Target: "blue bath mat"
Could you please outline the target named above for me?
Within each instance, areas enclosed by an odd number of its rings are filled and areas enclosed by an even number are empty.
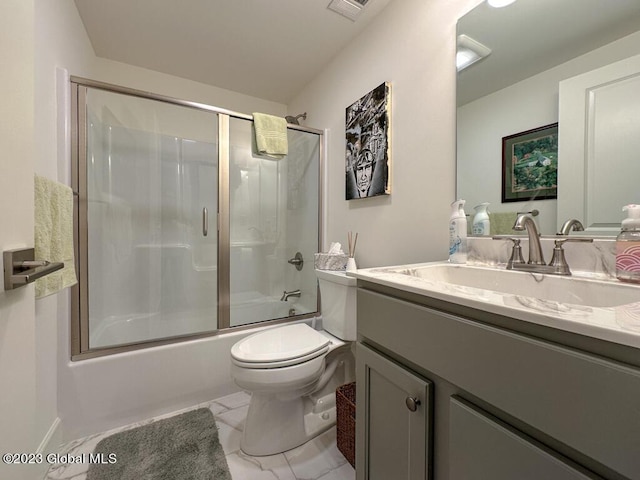
[[[219,442],[217,429],[214,418],[210,410],[202,408],[112,435],[99,442],[94,451],[103,455],[104,463],[90,463],[86,480],[231,480],[224,452]]]

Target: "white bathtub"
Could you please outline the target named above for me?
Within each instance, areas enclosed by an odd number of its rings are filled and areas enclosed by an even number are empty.
[[[276,297],[266,297],[257,292],[245,292],[238,294],[232,294],[231,297],[232,304],[231,309],[231,327],[250,324],[264,318],[275,319],[290,317],[290,310],[294,310],[293,314],[299,315],[316,311],[315,304],[313,308],[308,308],[300,298],[292,297],[285,302]]]
[[[238,391],[230,376],[230,350],[233,344],[245,336],[268,327],[257,326],[240,332],[224,333],[211,337],[74,362],[68,361],[69,352],[61,352],[61,362],[59,370],[59,412],[63,427],[63,442],[199,404]],[[68,315],[60,308],[60,324],[68,327],[59,329],[59,345],[69,345]],[[114,324],[110,335],[116,335],[115,331],[124,328],[122,324]],[[277,300],[281,308],[290,308],[295,305]],[[246,308],[249,313],[255,307],[253,303]],[[133,322],[128,322],[127,328],[136,328]]]
[[[124,315],[112,315],[92,324],[90,330],[90,348],[109,347],[156,339],[209,332],[215,329],[217,312],[213,309],[202,309],[185,312],[157,313],[135,313]],[[267,297],[257,292],[245,292],[232,295],[231,318],[231,327],[246,325],[268,319],[277,319],[289,317],[293,308],[295,314],[303,314],[316,310],[307,308],[294,297],[285,302],[273,297]]]

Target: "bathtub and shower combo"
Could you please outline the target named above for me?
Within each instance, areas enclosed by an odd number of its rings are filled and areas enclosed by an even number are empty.
[[[320,247],[322,131],[296,125],[288,125],[289,155],[279,160],[254,155],[252,147],[252,117],[214,107],[71,77],[71,176],[75,197],[76,259],[79,282],[70,295],[71,318],[69,355],[61,373],[61,391],[58,401],[71,438],[135,421],[149,415],[171,411],[235,391],[229,374],[230,346],[245,334],[281,321],[314,321],[320,309],[312,258]]]

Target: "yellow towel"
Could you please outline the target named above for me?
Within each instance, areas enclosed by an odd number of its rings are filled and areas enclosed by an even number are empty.
[[[64,262],[64,268],[35,281],[36,299],[52,294],[77,283],[74,261],[73,238],[73,197],[72,190],[64,185],[36,175],[35,180],[35,259],[53,262]]]
[[[255,137],[256,150],[259,155],[265,155],[279,160],[288,154],[287,127],[287,123],[285,119],[280,117],[259,113],[253,113]]]

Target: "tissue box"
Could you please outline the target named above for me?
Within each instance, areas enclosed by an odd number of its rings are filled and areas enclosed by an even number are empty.
[[[348,258],[348,254],[336,254],[320,253],[316,253],[314,261],[315,268],[321,270],[327,270],[342,271],[346,270],[346,266]]]

